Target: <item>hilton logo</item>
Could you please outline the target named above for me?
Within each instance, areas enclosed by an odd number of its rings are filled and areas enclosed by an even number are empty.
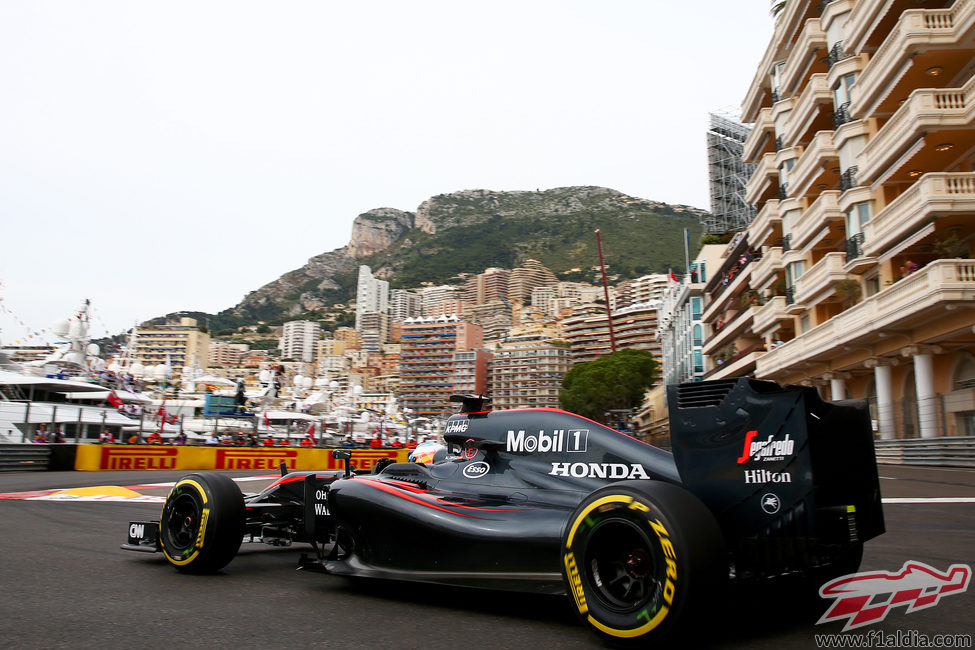
[[[110,447],[102,447],[101,452],[100,470],[171,470],[176,468],[178,449],[174,448],[145,449],[139,448],[133,449]]]

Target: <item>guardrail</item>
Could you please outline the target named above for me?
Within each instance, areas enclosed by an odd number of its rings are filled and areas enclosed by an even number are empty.
[[[894,464],[928,466],[957,467],[975,468],[975,437],[946,437],[874,441],[877,460],[879,464]]]
[[[45,471],[50,468],[52,452],[51,448],[47,445],[23,444],[1,444],[0,449],[0,471]]]

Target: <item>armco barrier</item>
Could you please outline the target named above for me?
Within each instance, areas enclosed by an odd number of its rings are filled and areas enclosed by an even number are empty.
[[[278,471],[283,461],[288,470],[307,470],[344,469],[344,462],[332,458],[332,449],[317,448],[213,447],[189,446],[109,445],[78,445],[74,469],[86,471],[139,470],[227,470]],[[391,458],[399,462],[406,462],[409,453],[408,449],[353,449],[353,464],[360,470],[370,470],[380,458]]]
[[[41,444],[2,444],[0,448],[0,471],[44,471],[49,469],[51,457],[51,449],[49,445]]]
[[[932,438],[889,440],[875,440],[875,450],[878,463],[885,464],[897,464],[917,466],[962,467],[971,468],[975,467],[975,437],[940,437]]]

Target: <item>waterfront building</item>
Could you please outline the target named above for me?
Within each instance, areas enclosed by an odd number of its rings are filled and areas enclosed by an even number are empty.
[[[180,317],[178,324],[169,323],[158,325],[144,325],[136,328],[135,338],[130,357],[132,364],[139,363],[148,370],[152,367],[169,364],[173,377],[179,377],[185,364],[192,368],[199,364],[205,370],[209,357],[210,334],[199,327],[197,320],[187,317]]]
[[[975,286],[975,2],[971,0],[925,4],[884,0],[788,0],[776,21],[774,33],[744,99],[742,119],[755,125],[742,146],[744,158],[757,166],[746,186],[746,199],[758,212],[725,260],[730,271],[740,251],[755,253],[732,277],[713,275],[706,289],[711,300],[704,313],[712,336],[705,345],[715,377],[748,374],[780,382],[814,384],[828,399],[869,398],[878,434],[883,438],[975,434]]]

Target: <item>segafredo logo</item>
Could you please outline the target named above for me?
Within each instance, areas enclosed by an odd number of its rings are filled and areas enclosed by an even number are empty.
[[[606,463],[583,463],[553,462],[549,475],[579,478],[624,479],[647,479],[651,478],[640,464]]]
[[[794,451],[794,442],[787,433],[783,440],[775,440],[773,435],[769,435],[767,440],[755,441],[758,432],[754,430],[746,433],[742,454],[737,460],[738,465],[751,461],[776,461],[792,455]]]
[[[444,433],[448,434],[451,433],[463,433],[468,430],[470,422],[466,419],[459,419],[457,420],[452,420],[448,421],[445,427]]]
[[[537,434],[527,434],[525,430],[514,431],[510,429],[507,433],[507,452],[513,452],[543,453],[548,452],[585,452],[587,449],[589,429],[571,429],[567,430],[559,429],[547,434],[544,430],[539,430]]]

